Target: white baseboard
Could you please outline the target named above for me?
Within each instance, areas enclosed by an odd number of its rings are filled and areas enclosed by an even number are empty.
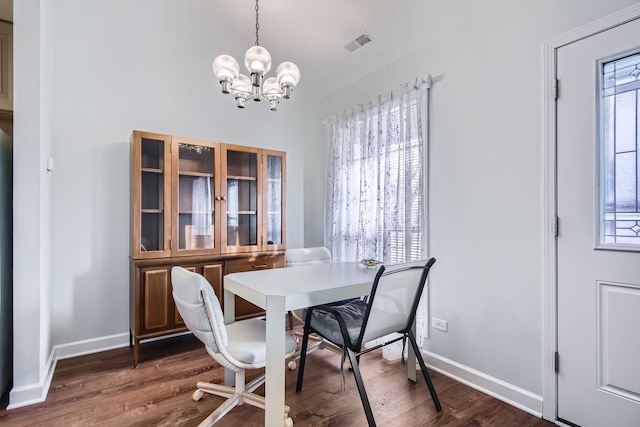
[[[538,417],[542,417],[542,397],[496,378],[431,352],[423,351],[427,366],[432,369],[513,406]],[[52,350],[46,366],[41,376],[42,382],[15,387],[10,392],[8,410],[43,402],[46,398],[57,362],[59,360],[125,347],[129,345],[129,333],[123,333],[109,336],[86,340],[55,346]]]
[[[41,382],[34,383],[12,388],[9,395],[9,403],[7,410],[13,409],[38,403],[44,402],[48,393],[57,362],[59,360],[100,352],[117,348],[121,348],[129,345],[129,333],[108,336],[54,346],[51,352],[47,363],[43,371],[40,376]]]
[[[56,346],[54,348],[56,360],[60,360],[100,352],[125,347],[129,345],[129,333],[121,333],[123,334],[118,334],[75,342]]]
[[[9,403],[6,409],[8,410],[30,405],[43,402],[45,401],[55,369],[57,361],[55,357],[55,347],[51,352],[43,371],[40,374],[40,382],[16,387],[13,387],[9,394]]]
[[[428,367],[453,379],[533,415],[542,418],[542,405],[543,401],[542,396],[538,395],[476,370],[441,356],[434,353],[423,350],[425,361]]]

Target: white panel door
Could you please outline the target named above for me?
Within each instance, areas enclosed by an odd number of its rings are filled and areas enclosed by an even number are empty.
[[[559,97],[557,102],[557,201],[559,232],[557,241],[558,327],[559,371],[557,375],[558,399],[558,418],[572,425],[589,426],[640,427],[640,251],[640,244],[634,244],[640,237],[640,223],[635,220],[639,214],[638,200],[640,189],[640,155],[637,142],[640,129],[640,97],[638,89],[640,68],[628,73],[627,83],[611,90],[627,93],[616,101],[614,97],[602,98],[606,88],[602,72],[615,61],[640,52],[640,19],[625,24],[559,48],[557,52],[557,75],[559,83]],[[601,164],[604,160],[609,178],[604,179]],[[611,144],[606,152],[602,145],[605,137]],[[623,118],[632,124],[622,125]],[[620,212],[613,212],[617,203]]]

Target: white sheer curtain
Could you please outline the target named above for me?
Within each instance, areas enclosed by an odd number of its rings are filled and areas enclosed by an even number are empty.
[[[325,122],[327,147],[326,206],[324,244],[331,251],[334,261],[359,261],[363,259],[376,259],[388,265],[426,258],[427,150],[426,146],[429,81],[420,80],[415,83],[409,83],[390,93],[379,96],[377,100],[332,117]],[[428,330],[425,323],[427,304],[422,303],[417,316],[418,339],[419,343]]]

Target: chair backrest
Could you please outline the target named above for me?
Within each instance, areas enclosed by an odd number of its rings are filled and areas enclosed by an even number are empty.
[[[173,292],[173,296],[176,306],[188,329],[202,341],[210,352],[219,353],[221,347],[226,347],[228,343],[228,337],[224,321],[222,309],[213,289],[206,279],[201,275],[187,270],[181,267],[173,267],[171,273]]]
[[[358,344],[358,348],[362,343],[379,338],[394,332],[406,332],[412,327],[418,306],[426,281],[429,270],[435,262],[435,257],[427,261],[423,261],[391,266],[387,268],[381,266],[375,277]]]
[[[327,248],[323,247],[309,247],[311,248],[288,249],[285,252],[286,267],[291,267],[322,263],[330,263],[332,260],[331,254]]]

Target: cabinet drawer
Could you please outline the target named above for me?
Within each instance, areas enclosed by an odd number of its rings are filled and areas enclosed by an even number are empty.
[[[284,260],[284,256],[259,256],[249,258],[229,260],[225,262],[225,273],[227,274],[239,272],[254,271],[262,270],[266,269],[283,268],[285,264]],[[235,298],[235,309],[236,319],[244,319],[257,316],[264,315],[264,310],[256,306],[241,298]]]
[[[226,262],[225,269],[226,274],[249,271],[255,271],[264,269],[283,268],[285,264],[284,263],[284,256],[278,256],[274,257],[256,257],[241,259],[230,260]]]

